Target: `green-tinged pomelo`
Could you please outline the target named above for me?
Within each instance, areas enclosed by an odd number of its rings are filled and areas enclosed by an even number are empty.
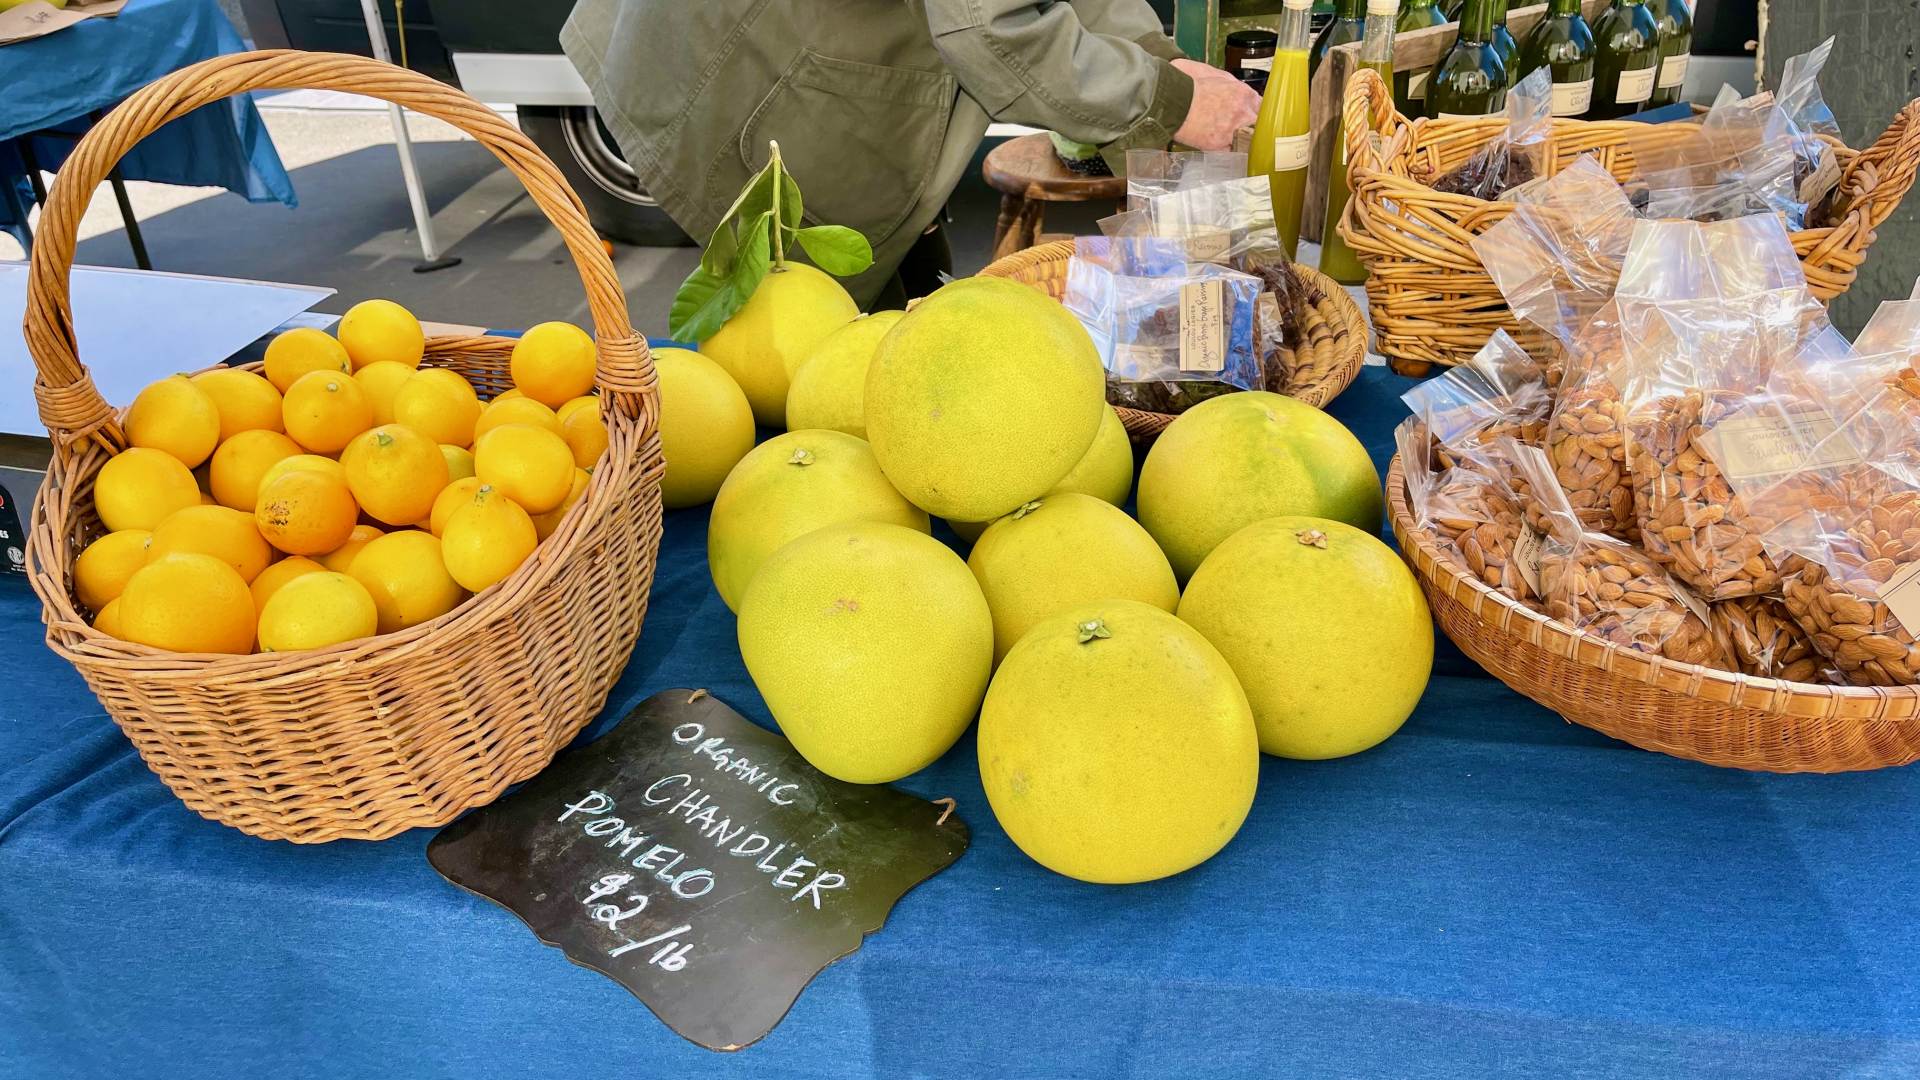
[[[734,466],[753,448],[755,435],[754,419],[746,396],[722,367],[699,353],[677,348],[662,348],[652,352],[660,397],[659,433],[666,470],[661,483],[663,504],[670,509],[700,505],[712,499]]]
[[[893,483],[910,501],[938,516],[965,521],[991,520],[1052,489],[1086,454],[1098,430],[1104,402],[1104,372],[1096,350],[1080,323],[1056,301],[1031,287],[1004,279],[970,278],[947,284],[920,302],[882,340],[870,364],[865,389],[866,425],[877,458]]]
[[[828,335],[855,318],[859,309],[838,281],[816,268],[800,263],[788,263],[784,269],[768,273],[743,306],[700,346],[700,352],[720,364],[747,395],[757,422],[770,427],[784,427],[790,370]]]
[[[1048,494],[1076,492],[1093,496],[1116,506],[1123,506],[1132,487],[1134,461],[1131,440],[1114,409],[1109,405],[1104,413],[1094,443],[1073,470],[1050,490]],[[974,522],[949,520],[948,524],[958,536],[970,544],[976,542],[992,521]]]
[[[1264,752],[1290,758],[1327,759],[1361,752],[1393,735],[1410,715],[1428,682],[1433,658],[1433,630],[1428,608],[1417,582],[1401,559],[1381,541],[1344,523],[1309,517],[1278,517],[1248,525],[1218,546],[1194,573],[1179,604],[1178,615],[1202,633],[1232,664],[1250,701]]]
[[[1189,577],[1213,548],[1247,524],[1274,516],[1303,515],[1339,520],[1368,532],[1378,531],[1383,509],[1380,479],[1364,447],[1339,421],[1290,397],[1250,390],[1210,399],[1181,414],[1157,439],[1141,470],[1137,498],[1138,518],[1165,551],[1181,581]]]
[[[881,339],[905,313],[898,311],[884,311],[861,317],[835,330],[798,363],[793,373],[787,401],[787,425],[793,429],[819,428],[839,430],[865,439],[866,435],[864,392],[867,368]]]
[[[1179,873],[1212,857],[1235,835],[1251,807],[1258,776],[1259,752],[1251,711],[1229,664],[1197,631],[1158,608],[1126,599],[1080,605],[1043,620],[1015,645],[995,674],[981,711],[978,744],[981,780],[992,809],[1011,839],[1037,862],[1067,876],[1100,883],[1135,883]]]
[[[717,590],[730,609],[737,610],[749,581],[764,560],[789,541],[823,527],[844,522],[876,521],[928,532],[931,526],[926,514],[906,501],[887,481],[866,442],[838,431],[794,431],[768,440],[746,455],[728,476],[714,500],[708,531],[708,563]]]
[[[1102,500],[1079,493],[1057,493],[1029,503],[986,528],[967,559],[993,614],[996,662],[1040,620],[1076,605],[1107,599],[1133,599],[1173,613],[1180,592],[1167,559],[1144,529],[1123,511]]]
[[[768,558],[747,589],[739,610],[738,639],[745,665],[783,733],[810,763],[829,775],[853,783],[888,783],[919,771],[945,753],[972,722],[987,684],[992,654],[992,624],[987,605],[966,566],[944,545],[921,532],[886,524],[853,521],[816,530],[788,544]]]

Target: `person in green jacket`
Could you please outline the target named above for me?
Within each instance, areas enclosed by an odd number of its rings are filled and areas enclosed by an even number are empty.
[[[767,163],[769,140],[778,140],[784,162],[804,189],[806,218],[856,228],[873,243],[875,266],[845,284],[863,307],[871,304],[921,237],[931,230],[993,120],[1033,125],[1097,147],[1118,174],[1129,147],[1166,147],[1172,140],[1199,149],[1227,149],[1236,130],[1253,122],[1259,99],[1249,87],[1218,70],[1183,57],[1144,0],[580,0],[561,32],[562,47],[591,89],[599,112],[649,192],[673,219],[697,238],[708,236],[748,178]]]

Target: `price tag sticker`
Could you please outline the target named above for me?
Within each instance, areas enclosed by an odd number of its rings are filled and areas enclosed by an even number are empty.
[[[1708,435],[1715,462],[1727,478],[1737,480],[1761,479],[1806,470],[1859,464],[1862,456],[1846,439],[1839,437],[1837,420],[1826,410],[1816,405],[1805,404],[1785,408],[1749,409],[1720,421]]]
[[[1522,578],[1535,596],[1541,596],[1540,571],[1543,549],[1543,538],[1531,525],[1523,524],[1512,548],[1511,557]]]
[[[1823,146],[1816,169],[1803,181],[1799,190],[1799,200],[1810,207],[1819,205],[1840,182],[1842,171],[1836,155],[1831,149]]]
[[[1899,568],[1894,574],[1880,589],[1880,599],[1909,634],[1920,632],[1920,560]]]
[[[1180,289],[1180,344],[1179,367],[1182,372],[1218,372],[1224,369],[1225,337],[1225,323],[1223,305],[1223,282],[1216,279],[1184,283]]]

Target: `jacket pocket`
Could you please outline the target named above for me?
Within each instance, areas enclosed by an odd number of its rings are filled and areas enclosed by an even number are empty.
[[[890,236],[923,195],[941,149],[958,87],[948,73],[886,66],[836,59],[805,48],[750,115],[740,134],[739,156],[751,173],[768,161],[770,140],[779,142],[783,161],[804,192],[805,219],[854,227],[876,243]]]

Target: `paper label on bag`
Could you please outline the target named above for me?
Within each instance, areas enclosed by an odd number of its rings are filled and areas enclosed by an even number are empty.
[[[1623,105],[1642,104],[1651,98],[1657,71],[1653,66],[1643,69],[1624,71],[1619,75],[1615,103]]]
[[[1690,54],[1685,53],[1663,57],[1659,65],[1658,86],[1663,89],[1678,87],[1684,84],[1690,61]]]
[[[1271,72],[1274,56],[1266,56],[1255,58],[1242,58],[1241,63],[1241,71],[1256,70]]]
[[[1799,201],[1811,207],[1819,204],[1839,183],[1842,170],[1835,153],[1824,145],[1815,169],[1802,183],[1799,190]]]
[[[1406,96],[1410,100],[1425,100],[1427,88],[1431,76],[1431,71],[1418,71],[1410,74]]]
[[[1511,555],[1514,565],[1529,588],[1535,596],[1541,596],[1540,571],[1543,547],[1542,537],[1531,525],[1523,524],[1512,546]]]
[[[1879,590],[1879,597],[1902,627],[1911,635],[1920,630],[1920,560],[1899,568]]]
[[[1851,443],[1837,435],[1838,423],[1827,410],[1811,403],[1779,409],[1755,409],[1729,417],[1716,425],[1708,435],[1716,465],[1729,480],[1763,479],[1806,470],[1858,464],[1863,460]]]
[[[1307,168],[1310,158],[1310,134],[1303,133],[1295,136],[1276,136],[1273,141],[1273,172],[1284,172]]]
[[[1180,332],[1179,369],[1188,372],[1218,372],[1224,369],[1225,327],[1223,307],[1223,282],[1218,279],[1185,283],[1180,287]]]
[[[1577,117],[1585,114],[1590,108],[1594,83],[1594,79],[1590,77],[1580,82],[1553,83],[1551,93],[1551,115],[1558,117]]]

